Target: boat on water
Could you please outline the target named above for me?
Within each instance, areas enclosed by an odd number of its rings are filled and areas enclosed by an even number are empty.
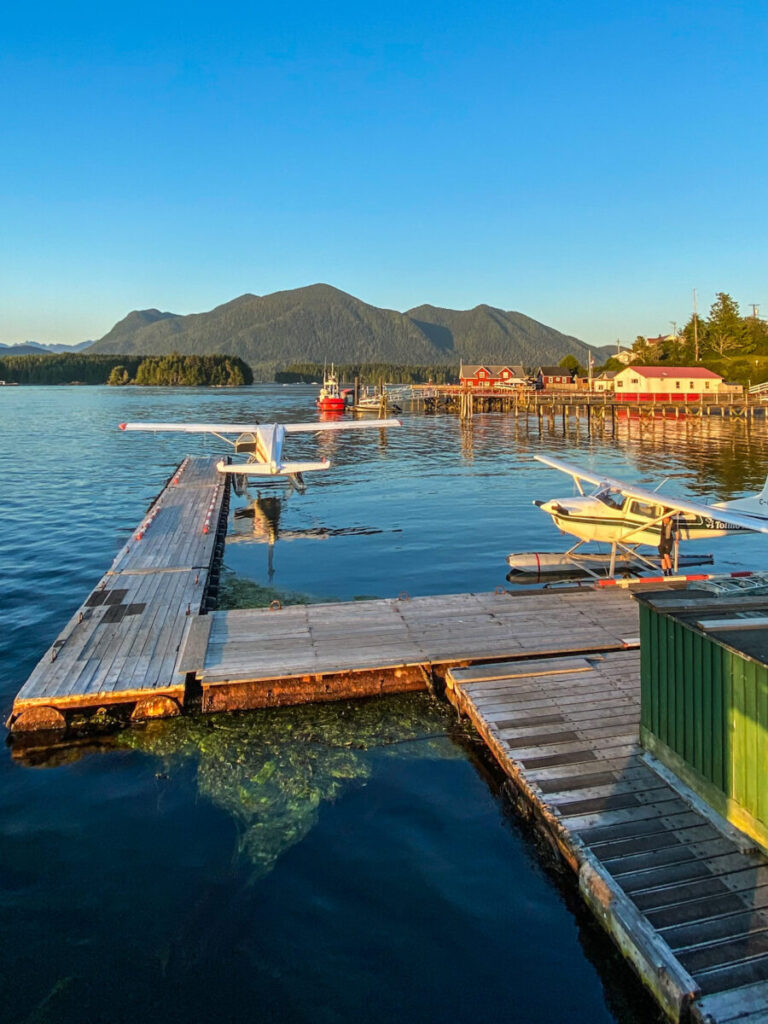
[[[319,393],[316,403],[319,410],[325,412],[343,412],[346,407],[346,397],[340,388],[337,376],[332,367],[330,372],[325,374],[322,386]]]
[[[360,412],[369,412],[382,415],[393,414],[398,414],[402,411],[401,407],[388,397],[380,394],[369,394],[371,395],[360,396],[353,410]]]

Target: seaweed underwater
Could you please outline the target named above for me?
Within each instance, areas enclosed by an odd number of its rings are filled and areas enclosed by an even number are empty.
[[[175,771],[191,759],[195,762],[197,792],[231,815],[238,828],[237,854],[249,863],[252,883],[269,873],[282,853],[305,837],[315,824],[323,804],[338,800],[348,789],[365,785],[373,770],[375,756],[439,759],[460,759],[467,755],[450,737],[462,729],[450,708],[424,693],[382,698],[275,709],[257,712],[193,717],[150,723],[146,728],[125,730],[116,737],[117,746],[140,750],[160,760],[163,775],[171,779]]]

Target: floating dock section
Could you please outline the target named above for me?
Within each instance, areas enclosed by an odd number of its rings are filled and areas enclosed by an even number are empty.
[[[226,527],[229,494],[227,480],[217,471],[215,458],[188,458],[179,466],[100,582],[57,637],[16,697],[8,725],[15,732],[64,728],[71,712],[93,712],[119,705],[130,705],[134,718],[178,714],[185,701],[186,680],[176,672],[179,652],[191,622],[205,612],[207,596],[216,582]]]
[[[216,612],[192,623],[181,667],[192,674],[202,690],[202,710],[210,711],[263,707],[423,689],[434,679],[441,682],[448,667],[491,659],[521,659],[568,652],[614,650],[638,643],[638,614],[634,600],[627,594],[575,588],[571,591],[512,594],[508,591],[286,607],[278,610],[260,609]]]
[[[744,835],[727,824],[640,747],[640,654],[638,650],[508,664],[498,663],[448,671],[447,692],[455,706],[469,717],[512,782],[519,806],[533,816],[557,852],[577,874],[581,895],[672,1020],[753,1024],[768,1021],[768,858]]]

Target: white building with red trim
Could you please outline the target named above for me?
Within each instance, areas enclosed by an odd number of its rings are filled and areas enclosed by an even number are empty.
[[[720,375],[702,367],[644,366],[631,365],[615,374],[612,382],[616,401],[678,401],[682,402],[699,401],[706,397],[743,392],[741,386],[728,385]]]

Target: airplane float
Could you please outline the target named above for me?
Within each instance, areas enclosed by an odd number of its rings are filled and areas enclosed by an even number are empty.
[[[127,431],[168,431],[188,433],[209,433],[233,446],[236,454],[248,455],[246,460],[231,463],[226,460],[219,461],[216,466],[219,472],[240,477],[270,477],[279,476],[288,477],[298,484],[302,485],[302,474],[311,471],[329,470],[331,463],[327,458],[317,461],[289,462],[283,460],[283,445],[287,434],[397,427],[402,425],[398,419],[381,419],[373,421],[337,421],[285,424],[179,423],[127,422],[119,424],[119,429]],[[237,435],[234,440],[226,435]]]
[[[551,517],[558,529],[579,539],[566,553],[512,554],[506,559],[514,573],[543,575],[549,573],[595,575],[601,568],[613,577],[617,571],[633,573],[649,569],[658,569],[658,564],[637,549],[642,546],[658,547],[663,519],[671,516],[675,524],[674,571],[678,573],[680,567],[712,562],[712,556],[683,556],[679,554],[679,543],[683,541],[722,537],[746,531],[768,533],[768,480],[759,494],[731,501],[711,504],[674,497],[591,472],[569,462],[536,454],[536,460],[573,478],[579,493],[573,496],[533,502]],[[585,543],[594,541],[610,544],[609,556],[577,551]],[[595,489],[589,494],[585,492],[584,482]]]

